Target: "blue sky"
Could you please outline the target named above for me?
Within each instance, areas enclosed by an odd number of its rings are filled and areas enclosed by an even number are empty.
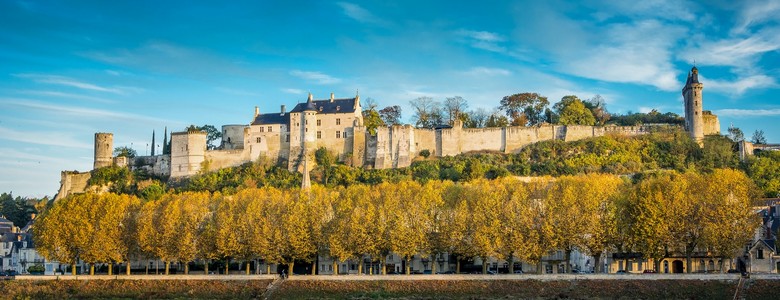
[[[147,153],[152,130],[181,130],[189,124],[249,124],[256,105],[263,112],[276,112],[283,103],[290,108],[311,92],[317,98],[354,96],[358,89],[362,99],[373,98],[381,107],[398,104],[404,108],[404,120],[410,116],[409,100],[426,95],[439,100],[456,95],[467,99],[471,108],[494,109],[503,96],[521,92],[539,92],[554,102],[571,93],[585,99],[600,93],[606,100],[608,111],[619,113],[656,110],[682,113],[681,87],[695,59],[704,85],[704,107],[720,116],[722,132],[732,123],[750,137],[756,128],[764,130],[770,142],[780,142],[780,134],[775,125],[780,114],[780,1],[709,1],[705,4],[685,1],[486,1],[378,1],[374,2],[276,1],[0,1],[0,170],[0,191],[25,196],[55,195],[62,170],[88,171],[92,165],[93,132],[113,132],[115,146],[132,146],[142,155]]]

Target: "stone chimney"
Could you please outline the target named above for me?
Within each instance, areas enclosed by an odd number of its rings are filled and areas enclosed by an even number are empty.
[[[286,107],[285,105],[281,105],[280,112],[281,110],[281,115],[284,116],[286,112]]]
[[[331,93],[330,96],[330,102],[333,103],[334,101],[334,93]]]
[[[254,117],[255,117],[256,119],[259,114],[259,108],[260,107],[256,106],[255,107]]]

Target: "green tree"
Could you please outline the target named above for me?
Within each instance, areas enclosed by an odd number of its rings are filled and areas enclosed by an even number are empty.
[[[216,126],[206,124],[206,125],[199,126],[195,127],[196,130],[206,132],[207,136],[207,149],[211,150],[215,149],[219,146],[216,142],[222,138],[222,132],[215,127]],[[189,126],[194,128],[194,125]]]
[[[519,93],[503,97],[500,103],[499,109],[505,112],[508,117],[512,119],[512,125],[517,126],[531,126],[541,124],[544,120],[544,110],[549,104],[547,97],[542,96],[537,93]]]
[[[763,130],[755,130],[751,138],[751,143],[756,144],[766,144],[767,142],[766,138],[765,138]]]
[[[591,111],[587,108],[585,106],[582,101],[575,96],[565,96],[561,101],[555,105],[559,115],[559,123],[563,125],[593,125],[596,121]]]
[[[728,129],[728,138],[732,140],[733,142],[738,143],[742,141],[744,141],[744,135],[743,131],[739,128],[732,125]]]
[[[377,128],[387,125],[373,106],[369,108],[362,111],[364,125],[368,131],[372,135],[376,135]]]
[[[137,156],[137,154],[136,150],[126,146],[122,146],[120,147],[116,147],[114,150],[113,155],[116,157],[122,157],[133,158]]]

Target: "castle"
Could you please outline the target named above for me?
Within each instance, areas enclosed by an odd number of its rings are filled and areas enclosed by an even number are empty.
[[[180,178],[262,159],[281,165],[286,165],[288,169],[302,171],[304,164],[314,165],[314,151],[322,147],[338,157],[339,161],[353,166],[379,169],[408,167],[425,149],[434,157],[452,156],[473,151],[494,151],[513,154],[529,144],[549,140],[571,141],[611,134],[634,135],[646,134],[661,125],[621,126],[581,126],[545,125],[530,127],[517,126],[486,128],[463,128],[462,123],[456,120],[451,128],[415,128],[410,125],[396,125],[376,128],[375,134],[370,133],[363,120],[359,94],[352,98],[336,98],[332,92],[329,99],[315,100],[310,93],[306,102],[300,103],[287,113],[283,104],[279,112],[261,114],[256,106],[250,124],[222,125],[222,142],[218,150],[207,150],[207,133],[195,130],[171,133],[171,150],[169,154],[136,157],[132,159],[112,156],[113,138],[112,133],[95,133],[94,168],[114,165],[146,170],[150,174],[163,177]],[[702,111],[702,94],[703,84],[698,81],[698,71],[695,66],[689,73],[683,92],[685,107],[685,128],[697,143],[702,144],[704,135],[719,134],[719,123],[717,117],[708,111]],[[89,173],[63,172],[59,197],[84,189]]]

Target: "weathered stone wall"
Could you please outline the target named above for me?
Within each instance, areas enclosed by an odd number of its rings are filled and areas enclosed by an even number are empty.
[[[170,153],[165,155],[145,156],[136,157],[130,162],[130,166],[132,170],[139,169],[145,170],[148,173],[160,177],[165,177],[170,176],[171,167],[170,169],[171,157]]]
[[[91,172],[66,171],[61,171],[61,186],[57,194],[54,199],[55,200],[63,199],[72,194],[83,193],[86,191],[87,186],[87,182],[91,177]]]
[[[243,149],[237,149],[235,150],[210,150],[205,152],[205,160],[207,161],[208,169],[207,171],[213,171],[218,170],[224,168],[238,166],[244,163],[248,162],[253,161],[249,156],[250,152]]]
[[[113,156],[113,133],[95,133],[94,142],[94,162],[93,169],[98,169],[98,168],[111,166],[113,162],[112,158]]]
[[[420,152],[424,150],[429,150],[432,156],[438,156],[438,152],[436,152],[437,145],[436,142],[436,131],[432,129],[414,129],[414,133],[415,147],[417,153],[413,153],[415,157],[419,155],[419,151]]]
[[[461,153],[472,151],[480,151],[484,150],[495,151],[504,151],[505,143],[505,132],[504,128],[493,127],[495,128],[480,128],[476,129],[472,128],[465,128],[461,130],[461,137],[459,141],[459,149]]]
[[[176,132],[171,134],[171,177],[180,177],[194,175],[200,170],[201,165],[205,158],[206,146],[206,132]]]
[[[720,126],[718,117],[709,111],[704,111],[702,120],[703,124],[703,131],[704,135],[720,135]]]
[[[222,128],[222,139],[221,148],[226,150],[237,149],[243,149],[244,145],[245,129],[249,126],[245,125],[223,125]]]

